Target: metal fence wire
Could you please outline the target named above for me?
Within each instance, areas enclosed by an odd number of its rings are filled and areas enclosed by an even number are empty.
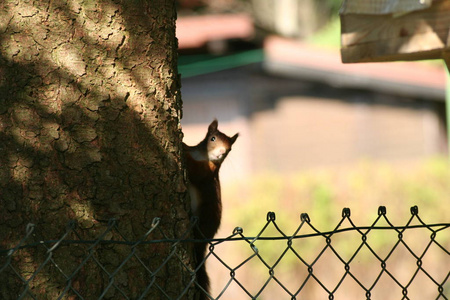
[[[449,223],[427,224],[419,217],[417,206],[411,207],[411,216],[404,226],[394,226],[386,215],[386,207],[380,206],[374,222],[368,226],[356,226],[352,221],[350,208],[343,208],[341,221],[330,231],[320,231],[315,227],[306,213],[300,214],[300,223],[292,234],[286,234],[273,212],[268,212],[265,224],[256,236],[245,236],[242,228],[236,227],[229,237],[207,240],[209,247],[204,261],[213,285],[209,299],[449,299],[450,255],[449,251],[450,241]],[[118,232],[117,220],[110,220],[106,229],[94,240],[81,240],[75,221],[69,223],[62,237],[52,240],[36,240],[37,225],[29,224],[21,241],[13,249],[0,249],[0,299],[13,299],[9,295],[14,294],[20,299],[50,299],[33,289],[34,282],[41,280],[45,270],[50,268],[55,276],[62,277],[65,283],[60,289],[57,299],[94,299],[89,296],[83,295],[78,286],[73,283],[87,264],[94,264],[107,282],[96,299],[150,299],[150,295],[159,294],[158,299],[184,299],[192,288],[196,286],[195,269],[187,265],[177,250],[182,243],[194,243],[200,240],[186,239],[195,226],[196,220],[192,221],[192,226],[178,238],[168,238],[162,228],[160,218],[155,218],[150,229],[139,241],[129,241]],[[181,264],[181,268],[191,279],[175,295],[158,282],[157,277],[161,277],[166,264],[175,259]],[[129,295],[120,283],[127,265],[132,262],[143,267],[147,282],[137,293],[137,297]],[[119,262],[112,270],[100,257],[101,246],[119,244],[125,247]],[[169,249],[167,257],[156,267],[143,264],[149,249],[143,250],[144,246],[157,247],[163,245]],[[61,247],[70,247],[80,257],[79,264],[63,270],[57,258]],[[43,255],[32,269],[22,270],[19,262],[32,249]],[[18,282],[18,290],[1,293],[11,288],[10,281]],[[124,238],[120,240],[112,240],[107,237],[113,233]]]

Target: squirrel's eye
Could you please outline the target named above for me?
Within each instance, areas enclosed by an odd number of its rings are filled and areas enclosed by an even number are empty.
[[[216,137],[214,136],[212,137],[210,137],[212,138],[209,140],[214,141],[216,140]]]

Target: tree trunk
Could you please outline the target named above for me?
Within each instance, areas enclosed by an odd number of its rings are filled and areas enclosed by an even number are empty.
[[[35,230],[24,243],[59,239],[67,230],[68,220],[75,220],[78,226],[66,236],[65,240],[96,240],[107,227],[109,218],[117,218],[117,225],[102,238],[106,240],[137,241],[150,228],[154,217],[161,217],[161,223],[151,235],[155,238],[163,238],[160,228],[167,237],[178,237],[187,230],[189,221],[185,200],[186,192],[185,177],[180,158],[181,143],[179,78],[177,72],[177,45],[175,35],[175,4],[173,0],[132,1],[128,0],[105,1],[83,0],[41,0],[37,1],[3,0],[0,5],[0,241],[2,249],[12,249],[24,237],[27,223],[35,223]],[[161,299],[161,289],[170,297],[177,297],[189,283],[190,276],[180,262],[191,265],[191,251],[186,244],[180,244],[175,248],[178,259],[172,259],[156,274],[152,273],[173,249],[170,244],[139,246],[135,255],[121,266],[133,248],[125,244],[100,244],[90,249],[93,244],[75,243],[62,243],[57,249],[46,252],[55,243],[41,244],[15,251],[8,263],[5,250],[0,261],[0,299],[16,299],[21,293],[41,299],[71,298],[97,299],[105,290],[107,299],[133,299],[143,295],[150,299]],[[51,261],[46,261],[51,251]],[[7,268],[1,269],[6,260]]]

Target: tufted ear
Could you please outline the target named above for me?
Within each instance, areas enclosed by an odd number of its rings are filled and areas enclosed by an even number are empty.
[[[208,128],[208,132],[211,133],[217,131],[218,127],[218,123],[217,119],[214,119],[211,124],[210,124]]]
[[[231,137],[230,141],[231,139],[231,144],[235,144],[234,143],[238,137],[239,135],[239,133],[237,133],[232,137]]]

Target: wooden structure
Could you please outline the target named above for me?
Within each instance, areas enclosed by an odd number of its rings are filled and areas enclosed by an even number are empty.
[[[341,10],[341,58],[343,63],[372,62],[407,60],[442,59],[450,71],[450,0],[344,0]],[[447,121],[448,147],[450,152],[450,78],[447,90]]]
[[[344,0],[341,12],[341,39],[342,43],[341,54],[343,63],[392,61],[401,60],[444,59],[449,67],[450,61],[450,0]]]

